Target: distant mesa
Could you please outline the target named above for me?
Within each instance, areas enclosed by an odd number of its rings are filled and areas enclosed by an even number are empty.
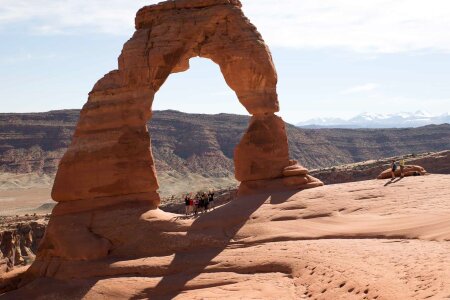
[[[234,150],[248,126],[249,116],[226,114],[213,115],[201,114],[189,114],[172,111],[152,111],[152,118],[147,124],[151,137],[153,155],[160,184],[168,172],[176,174],[193,174],[208,178],[225,178],[234,184]],[[310,170],[413,153],[439,152],[450,148],[450,128],[448,124],[405,129],[327,129],[321,130],[300,128],[285,124],[289,142],[290,157],[299,160],[303,166]],[[71,142],[80,111],[67,111],[27,114],[16,113],[12,114],[0,114],[0,172],[26,174],[32,173],[47,174],[52,183],[59,163]],[[165,197],[172,193],[168,184],[161,184],[160,195]],[[11,185],[12,181],[0,178],[0,188]],[[435,169],[421,163],[408,163],[422,165],[429,171],[436,174]],[[367,178],[376,178],[380,170]]]

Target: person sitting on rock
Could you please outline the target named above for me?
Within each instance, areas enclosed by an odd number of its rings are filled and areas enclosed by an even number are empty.
[[[401,175],[401,179],[402,178],[404,177],[404,173],[405,163],[404,159],[402,158],[399,163]]]
[[[397,166],[395,160],[392,160],[391,167],[391,180],[394,180],[395,178],[395,172],[397,168]]]

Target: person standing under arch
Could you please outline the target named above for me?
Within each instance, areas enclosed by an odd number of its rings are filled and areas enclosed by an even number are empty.
[[[184,199],[185,203],[185,212],[186,216],[188,216],[190,212],[190,201],[189,194],[186,194]]]

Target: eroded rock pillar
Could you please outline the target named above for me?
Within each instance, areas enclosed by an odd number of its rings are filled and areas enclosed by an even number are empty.
[[[282,177],[282,172],[285,167],[289,165],[289,154],[288,143],[285,129],[285,125],[281,118],[273,114],[253,116],[250,121],[249,127],[242,139],[236,148],[234,156],[235,158],[235,176],[238,181],[245,181],[258,180]]]
[[[235,151],[236,178],[243,183],[282,178],[294,172],[285,172],[288,168],[296,168],[295,163],[289,160],[288,146],[284,122],[274,114],[280,110],[276,90],[277,76],[269,49],[256,29],[244,15],[239,0],[173,0],[141,8],[136,17],[136,30],[131,39],[126,42],[118,60],[119,69],[109,73],[95,85],[83,110],[71,145],[61,161],[55,181],[52,194],[53,199],[61,203],[83,203],[78,206],[87,210],[129,200],[147,201],[152,209],[159,205],[158,185],[149,136],[146,124],[151,117],[151,108],[155,94],[171,73],[183,71],[189,68],[189,58],[197,56],[209,58],[219,65],[226,82],[235,92],[240,102],[252,116],[249,128]],[[290,186],[305,187],[296,183],[303,182],[307,174],[301,174],[302,180],[288,179]],[[58,205],[58,211],[71,211],[76,205]]]
[[[145,88],[128,89],[120,87],[114,88],[109,85],[115,74],[108,74],[98,85],[90,95],[88,103],[84,106],[71,144],[60,163],[52,193],[52,198],[59,202],[68,202],[80,200],[102,202],[114,201],[115,198],[119,199],[148,200],[156,207],[159,203],[159,197],[156,191],[158,187],[152,154],[149,134],[145,123],[150,117],[149,101],[153,99],[154,93],[151,89]],[[92,203],[92,208],[100,203]]]

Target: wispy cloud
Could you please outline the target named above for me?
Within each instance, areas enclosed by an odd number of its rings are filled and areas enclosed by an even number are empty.
[[[370,92],[375,90],[379,88],[379,84],[373,83],[366,83],[368,84],[359,85],[351,87],[340,92],[341,95],[346,95],[359,93],[366,92]]]
[[[49,0],[2,0],[0,8],[0,30],[9,26],[19,27],[35,34],[67,34],[93,32],[120,35],[129,35],[134,27],[134,19],[136,11],[143,6],[158,2],[153,0],[152,1],[138,0],[133,1],[117,0],[103,1],[105,0],[63,0],[59,1]]]
[[[277,0],[242,0],[244,10],[271,46],[311,49],[339,48],[368,53],[389,53],[431,51],[450,52],[450,0],[375,0],[367,1],[345,0]],[[16,26],[38,34],[50,34],[95,32],[111,34],[129,35],[133,28],[135,12],[142,6],[158,2],[160,0],[112,0],[108,1],[100,0],[2,0],[0,8],[0,29],[9,26]]]
[[[372,0],[368,1],[346,0],[282,0],[276,1],[270,0],[244,1],[244,9],[270,44],[280,46],[312,49],[329,48],[341,48],[359,52],[374,53],[392,53],[416,51],[437,51],[450,52],[450,9],[450,2],[446,0]]]
[[[56,54],[52,53],[41,55],[43,54],[36,54],[24,52],[20,52],[14,55],[0,57],[0,66],[3,65],[12,65],[18,63],[24,62],[28,62],[34,60],[49,60],[54,59],[58,57]]]

